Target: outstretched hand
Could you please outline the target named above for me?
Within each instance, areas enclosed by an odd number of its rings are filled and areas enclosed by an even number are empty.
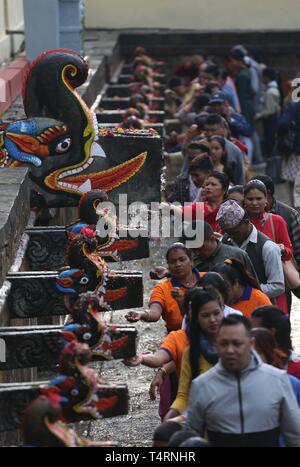
[[[156,280],[158,280],[164,278],[168,273],[168,269],[164,267],[160,266],[156,266],[155,268],[150,271],[150,278]]]
[[[122,361],[124,365],[128,366],[129,367],[134,367],[138,366],[142,363],[143,359],[143,355],[142,354],[129,358],[127,358]]]
[[[136,312],[132,311],[130,312],[129,313],[125,315],[125,319],[126,318],[128,322],[136,322],[140,320],[141,320],[141,313]]]

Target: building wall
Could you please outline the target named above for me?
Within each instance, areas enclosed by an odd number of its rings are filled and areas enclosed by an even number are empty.
[[[0,0],[0,60],[2,61],[9,57],[10,53],[10,41],[9,36],[5,34],[6,26],[6,22],[5,3],[7,3],[3,0]]]
[[[283,5],[282,0],[178,0],[85,0],[86,10],[86,27],[91,28],[166,28],[208,30],[236,30],[240,29],[257,30],[267,29],[280,30],[299,30],[299,0],[285,0]]]
[[[23,0],[0,0],[0,63],[10,58],[11,55],[17,52],[20,46],[24,39],[24,36],[20,34],[16,35],[10,35],[6,34],[6,30],[24,30],[23,9]]]

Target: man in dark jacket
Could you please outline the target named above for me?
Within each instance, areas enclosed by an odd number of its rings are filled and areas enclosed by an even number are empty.
[[[207,222],[203,222],[204,226],[204,240],[203,245],[199,248],[193,248],[193,258],[195,266],[200,272],[204,272],[213,271],[216,265],[224,262],[225,259],[233,258],[239,260],[250,274],[257,278],[256,273],[248,254],[240,248],[225,244],[218,240],[217,239],[211,227]]]

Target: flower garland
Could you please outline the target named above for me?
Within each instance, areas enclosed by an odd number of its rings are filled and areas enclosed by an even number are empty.
[[[100,137],[111,136],[111,137],[116,136],[124,135],[133,136],[158,136],[158,132],[154,129],[150,128],[146,130],[130,129],[125,129],[121,127],[114,127],[110,128],[99,128],[99,129],[98,133]]]

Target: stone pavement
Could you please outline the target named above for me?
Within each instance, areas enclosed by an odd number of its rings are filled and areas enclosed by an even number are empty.
[[[19,246],[20,239],[27,224],[30,213],[30,206],[29,202],[30,194],[30,185],[28,175],[28,169],[25,167],[16,169],[4,170],[0,170],[0,285],[4,282],[6,274],[14,261],[17,250]]]

